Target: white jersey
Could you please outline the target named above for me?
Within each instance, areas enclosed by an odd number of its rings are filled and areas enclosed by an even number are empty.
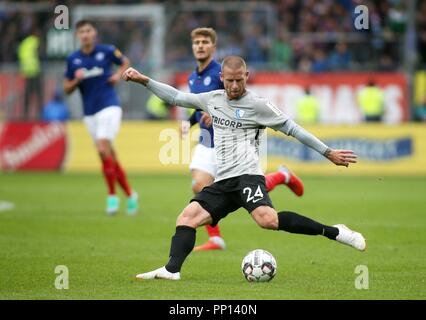
[[[202,94],[197,95],[199,101],[190,101],[190,103],[196,103],[199,108],[207,112],[212,118],[212,123],[214,131],[214,142],[217,165],[217,176],[215,181],[217,181],[246,174],[257,175],[263,175],[259,160],[259,154],[260,142],[263,134],[266,127],[279,128],[283,126],[287,118],[279,109],[263,98],[256,96],[253,92],[248,91],[240,98],[236,100],[229,100],[225,90],[217,90]]]
[[[270,102],[264,98],[258,96],[249,90],[239,99],[229,100],[225,90],[216,90],[199,94],[185,93],[167,85],[151,79],[147,84],[147,88],[164,100],[172,104],[188,108],[201,109],[209,114],[212,118],[214,133],[214,145],[217,163],[217,172],[216,181],[247,174],[252,175],[263,175],[260,164],[259,153],[260,141],[266,127],[282,130],[285,134],[294,136],[300,141],[322,154],[327,150],[327,146],[305,130],[293,122],[282,112]]]

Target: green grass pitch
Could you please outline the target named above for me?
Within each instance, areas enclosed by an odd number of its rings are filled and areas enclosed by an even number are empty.
[[[191,196],[189,175],[131,175],[130,179],[140,195],[141,211],[136,217],[126,216],[122,197],[122,211],[116,216],[108,218],[104,212],[105,188],[101,174],[63,174],[21,173],[0,175],[0,201],[14,202],[14,210],[0,211],[0,299],[331,299],[426,299],[426,178],[368,177],[316,177],[302,176],[305,184],[305,195],[298,199],[284,186],[279,186],[270,194],[277,210],[292,210],[327,224],[344,223],[364,234],[368,242],[367,252],[362,253],[319,236],[312,237],[260,229],[245,211],[239,210],[222,221],[221,226],[228,248],[221,252],[198,252],[190,255],[182,268],[182,281],[135,281],[134,275],[164,265],[167,259],[171,237],[174,232],[176,218]],[[249,283],[244,280],[240,268],[241,261],[246,252],[256,248],[266,249],[274,255],[278,264],[277,276],[269,283]],[[69,271],[69,290],[59,290],[54,287],[56,265],[66,265]],[[359,290],[355,288],[355,269],[360,264],[368,267],[368,289]],[[202,228],[197,230],[197,245],[207,239],[206,231]]]

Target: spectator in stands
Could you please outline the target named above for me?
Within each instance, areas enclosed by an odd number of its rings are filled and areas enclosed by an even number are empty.
[[[415,108],[415,112],[414,117],[415,115],[415,120],[420,121],[426,122],[426,97],[421,104],[416,106]]]
[[[272,68],[280,70],[282,69],[287,70],[289,69],[292,56],[292,48],[290,44],[290,38],[286,30],[282,29],[279,32],[278,36],[273,42],[270,50],[270,61]]]
[[[245,49],[246,54],[245,54],[247,62],[252,65],[255,66],[262,63],[266,62],[266,56],[265,52],[266,46],[266,40],[262,34],[261,26],[257,25],[252,25],[246,38],[244,43]]]
[[[35,117],[37,120],[40,116],[40,111],[43,104],[43,92],[41,71],[39,55],[40,40],[39,31],[35,26],[31,33],[22,40],[18,48],[18,55],[20,66],[20,71],[25,80],[23,118],[26,119],[30,119],[30,113],[29,115],[32,94],[36,96],[36,113]]]
[[[47,122],[56,121],[65,121],[69,120],[69,114],[68,107],[64,100],[64,95],[62,89],[58,88],[55,92],[53,98],[44,106],[42,119]]]
[[[352,58],[351,52],[348,49],[348,45],[344,42],[340,42],[336,44],[335,48],[331,53],[329,59],[330,66],[332,70],[346,70],[350,69],[350,66]]]
[[[144,44],[144,39],[143,34],[140,29],[136,29],[132,35],[131,37],[131,41],[128,45],[127,51],[127,55],[134,65],[141,66],[146,54],[146,48]]]
[[[330,71],[330,64],[327,56],[324,50],[322,49],[316,49],[314,53],[314,59],[312,65],[311,71],[315,73]]]
[[[146,110],[148,114],[147,118],[151,120],[164,120],[168,118],[169,110],[169,105],[165,102],[156,96],[156,95],[152,94],[148,100],[146,104]]]
[[[241,45],[241,44],[243,40],[242,35],[238,33],[232,33],[228,36],[225,35],[221,36],[222,41],[221,42],[223,43],[220,49],[219,47],[216,52],[217,60],[221,61],[224,57],[231,55],[244,56],[243,49]]]
[[[320,110],[319,102],[317,98],[313,95],[307,86],[305,90],[305,95],[297,101],[297,122],[300,122],[302,124],[312,124],[318,122],[319,118]]]
[[[390,28],[393,32],[398,33],[402,33],[405,31],[407,20],[407,11],[405,7],[404,1],[394,1],[394,5],[390,8],[389,8],[387,20]]]
[[[384,112],[384,95],[382,90],[378,87],[373,79],[370,79],[365,87],[361,89],[358,95],[358,101],[364,116],[365,121],[370,122],[381,122]]]
[[[397,67],[391,56],[392,55],[386,54],[388,53],[383,53],[379,58],[377,69],[379,71],[385,72],[389,72],[396,71]]]

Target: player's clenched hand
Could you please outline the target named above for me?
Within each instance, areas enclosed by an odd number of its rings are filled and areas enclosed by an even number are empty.
[[[325,155],[330,161],[339,166],[344,166],[348,167],[350,163],[356,163],[357,161],[357,155],[351,150],[340,150],[328,149]]]
[[[200,122],[205,124],[206,127],[211,127],[212,123],[212,119],[208,113],[204,112],[202,112],[202,115],[200,119]]]
[[[130,67],[123,72],[122,76],[123,80],[127,81],[131,81],[139,83],[145,85],[149,82],[149,78],[135,69],[131,67]]]

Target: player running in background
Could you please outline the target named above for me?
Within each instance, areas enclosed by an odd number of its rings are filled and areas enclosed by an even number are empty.
[[[199,193],[203,188],[212,184],[217,174],[217,169],[216,158],[214,150],[214,143],[213,128],[211,122],[211,117],[205,112],[201,110],[196,110],[188,121],[182,121],[182,135],[187,134],[192,126],[199,122],[201,131],[200,135],[199,142],[195,148],[190,166],[192,181],[192,189],[195,194]],[[197,66],[195,71],[191,73],[188,79],[188,83],[191,93],[201,93],[219,89],[224,89],[223,84],[220,79],[221,65],[212,58],[216,48],[217,36],[215,30],[211,28],[196,28],[191,33],[193,55],[197,62]],[[266,175],[266,187],[268,192],[273,190],[277,184],[286,184],[296,195],[301,196],[303,193],[303,185],[300,179],[286,168],[283,167],[277,172]],[[210,239],[207,242],[194,248],[194,251],[225,249],[225,243],[220,232],[219,226],[205,225]]]
[[[84,121],[94,141],[103,166],[103,171],[108,189],[106,212],[111,215],[116,213],[119,209],[119,199],[117,195],[115,185],[117,181],[127,196],[127,212],[134,215],[138,209],[138,195],[129,185],[125,172],[118,160],[113,146],[113,142],[119,130],[122,114],[119,99],[114,89],[114,85],[120,80],[120,74],[129,67],[129,60],[117,49],[111,45],[96,44],[97,32],[93,24],[86,20],[81,20],[76,25],[76,35],[80,42],[80,49],[74,52],[68,56],[64,84],[64,90],[68,95],[78,88],[82,96],[84,113]],[[112,68],[113,64],[119,65],[117,72],[113,73]]]
[[[259,160],[260,138],[266,126],[295,138],[327,158],[336,165],[347,166],[351,163],[356,163],[356,155],[350,150],[335,150],[330,148],[317,138],[290,119],[266,99],[257,96],[246,88],[248,73],[245,62],[241,57],[230,56],[223,59],[221,76],[225,89],[198,94],[185,93],[165,84],[153,80],[132,68],[127,69],[122,76],[124,80],[142,84],[166,102],[189,108],[198,108],[209,113],[212,118],[215,135],[215,149],[218,167],[214,184],[205,188],[193,198],[177,219],[175,234],[172,238],[168,264],[153,271],[136,275],[136,279],[154,279],[159,278],[179,281],[181,268],[186,258],[194,248],[197,227],[208,224],[216,225],[220,220],[243,206],[260,227],[271,230],[281,230],[292,233],[311,235],[320,235],[363,251],[367,248],[363,235],[351,230],[344,225],[328,226],[296,213],[288,211],[277,212],[274,208],[267,192]],[[244,110],[245,117],[235,117],[237,110]]]

